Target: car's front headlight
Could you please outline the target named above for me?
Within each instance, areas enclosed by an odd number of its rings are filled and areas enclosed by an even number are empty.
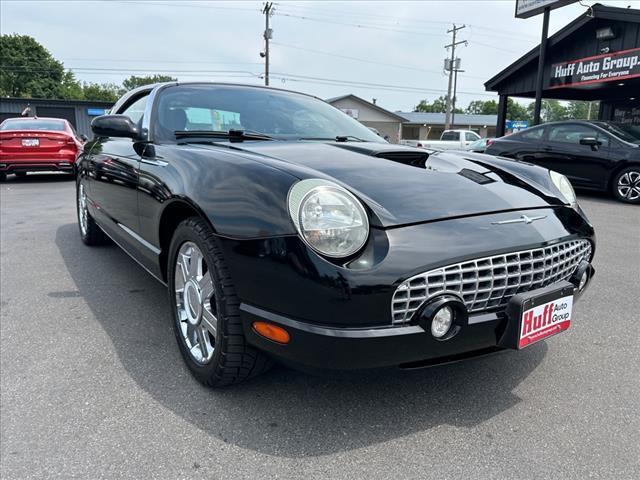
[[[318,252],[329,257],[340,258],[349,256],[359,251],[366,242],[369,234],[369,225],[367,215],[362,205],[356,197],[342,187],[330,181],[319,179],[308,179],[297,182],[290,190],[288,200],[289,213],[302,239],[312,248]]]
[[[558,189],[564,197],[567,203],[575,206],[577,202],[576,196],[573,188],[566,176],[555,171],[549,170],[550,177],[553,183]]]

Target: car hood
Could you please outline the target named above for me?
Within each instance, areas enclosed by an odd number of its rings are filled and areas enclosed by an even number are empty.
[[[286,171],[299,178],[325,178],[335,181],[350,190],[369,206],[377,218],[372,219],[372,224],[383,227],[388,227],[504,211],[546,207],[563,204],[553,191],[547,170],[487,155],[468,152],[441,152],[429,154],[424,150],[396,145],[358,142],[315,142],[264,141],[260,142],[240,142],[226,145],[239,153],[249,154],[256,160]],[[220,148],[219,144],[201,148]]]

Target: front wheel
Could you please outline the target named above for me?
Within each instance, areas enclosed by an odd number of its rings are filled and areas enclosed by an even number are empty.
[[[640,204],[640,166],[636,166],[632,167],[626,168],[619,172],[614,179],[613,186],[613,195],[619,200],[627,203]]]
[[[175,231],[170,247],[168,271],[169,297],[173,315],[173,328],[181,353],[193,375],[201,382],[213,388],[237,383],[266,371],[271,365],[270,359],[249,345],[244,337],[239,309],[239,301],[216,239],[206,222],[200,218],[192,217],[182,222]]]
[[[82,182],[78,181],[76,190],[77,198],[76,207],[77,205],[77,215],[78,223],[81,239],[86,245],[93,246],[100,245],[108,243],[108,238],[95,222],[88,210],[88,199],[86,193],[86,187]]]

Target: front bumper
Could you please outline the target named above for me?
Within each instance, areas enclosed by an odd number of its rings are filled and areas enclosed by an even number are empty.
[[[498,348],[501,333],[508,326],[504,307],[470,313],[468,325],[453,338],[444,342],[434,339],[429,332],[413,322],[394,325],[391,307],[394,293],[401,283],[419,274],[444,266],[505,253],[555,245],[560,242],[584,239],[591,243],[591,258],[595,250],[595,235],[592,227],[580,212],[567,207],[508,212],[419,224],[390,229],[372,229],[369,242],[359,257],[340,264],[323,259],[313,252],[296,236],[246,240],[219,238],[241,303],[241,314],[246,337],[254,346],[288,362],[314,367],[339,369],[377,367],[433,360],[434,364],[454,357]],[[282,326],[290,333],[291,341],[284,347],[256,334],[251,326],[254,321],[266,321]],[[517,218],[522,214],[544,216],[544,220],[528,224],[495,226],[496,222]]]
[[[519,318],[509,318],[505,310],[497,312],[471,315],[455,336],[447,340],[436,340],[425,327],[419,324],[414,324],[398,327],[368,328],[339,328],[316,325],[290,318],[243,303],[240,307],[244,333],[247,340],[257,348],[286,363],[314,369],[347,370],[394,366],[413,368],[450,362],[479,356],[510,348],[504,341],[506,333],[519,329]],[[259,335],[252,326],[254,322],[267,322],[284,328],[290,334],[290,342],[285,345],[274,342]],[[589,280],[582,290],[574,289],[574,300],[578,300],[588,287],[594,274],[593,266],[587,265]],[[570,286],[570,282],[560,282],[542,290],[548,290],[562,286]]]
[[[75,163],[73,159],[62,159],[64,160],[46,161],[21,161],[17,162],[9,160],[4,160],[0,161],[0,172],[3,172],[7,174],[23,172],[54,171],[73,172]]]

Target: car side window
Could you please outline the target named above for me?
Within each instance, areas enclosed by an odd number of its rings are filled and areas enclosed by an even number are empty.
[[[478,137],[472,132],[465,132],[465,135],[466,141],[477,141],[478,139]]]
[[[139,123],[141,120],[144,114],[148,98],[148,94],[147,94],[132,103],[125,109],[118,113],[129,116],[134,123]]]
[[[455,141],[460,140],[460,136],[459,132],[446,132],[442,134],[441,140],[444,141]]]
[[[517,135],[521,138],[529,140],[541,140],[543,136],[544,132],[544,128],[535,128],[531,129],[528,129],[518,133]]]
[[[549,141],[568,144],[580,145],[580,140],[584,138],[596,138],[602,142],[602,138],[598,138],[598,132],[594,129],[584,125],[570,124],[568,125],[558,125],[550,127],[549,137]],[[605,137],[602,134],[601,137]]]

